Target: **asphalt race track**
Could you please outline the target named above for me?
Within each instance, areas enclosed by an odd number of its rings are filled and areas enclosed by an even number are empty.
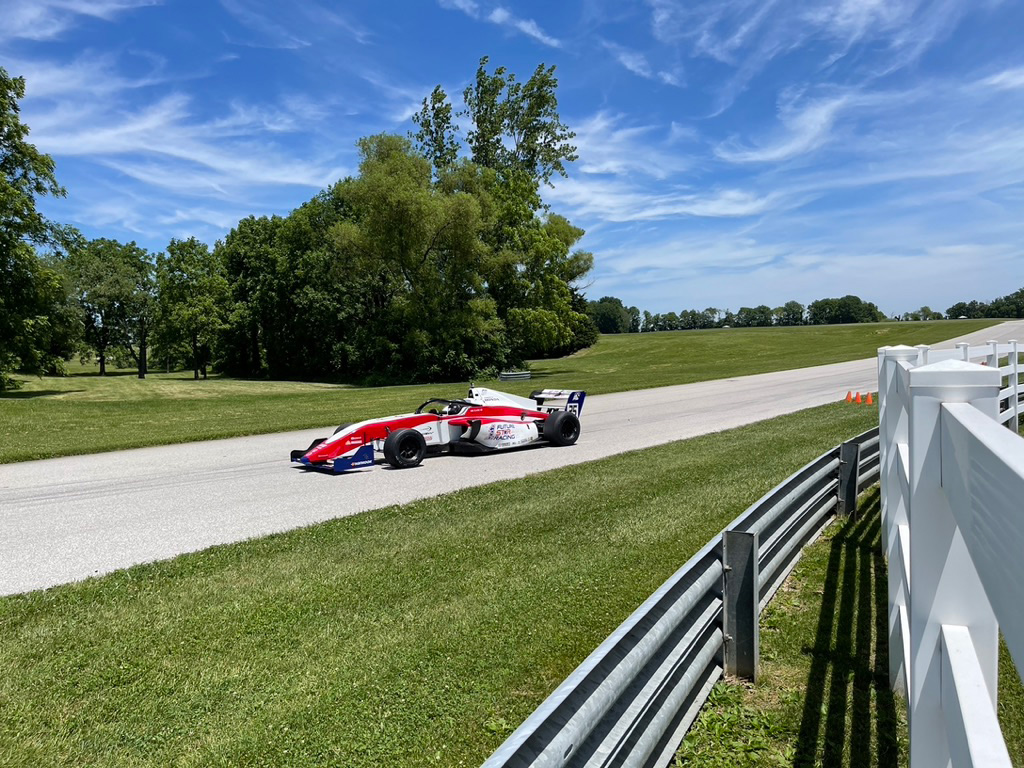
[[[841,399],[847,391],[876,389],[876,359],[661,388],[587,397],[580,441],[569,448],[544,447],[488,456],[448,456],[428,459],[415,470],[395,470],[381,463],[370,469],[339,475],[303,471],[287,461],[290,450],[307,446],[312,439],[330,434],[331,428],[176,445],[4,465],[0,465],[0,596],[79,580],[129,566],[422,498],[730,428]],[[1024,321],[1015,321],[934,346],[943,349],[962,339],[977,345],[987,340],[1024,339]]]

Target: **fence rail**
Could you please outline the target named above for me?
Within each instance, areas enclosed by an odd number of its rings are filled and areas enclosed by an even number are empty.
[[[937,353],[926,348],[893,347],[880,349],[881,459],[883,541],[889,561],[890,682],[909,699],[911,768],[936,765],[1009,767],[1010,763],[996,715],[999,627],[1019,670],[1024,670],[1024,608],[1019,585],[1024,582],[1024,518],[1020,501],[1024,496],[1024,442],[1015,434],[1020,416],[1020,359],[1017,341],[1002,345],[991,342],[986,348],[961,345],[955,354]]]
[[[815,459],[762,497],[698,552],[616,629],[485,762],[484,768],[591,766],[631,766],[649,768],[667,765],[722,672],[753,678],[757,676],[759,614],[798,561],[802,547],[818,534],[837,510],[842,514],[855,514],[856,493],[877,480],[880,470],[878,428],[869,431]]]

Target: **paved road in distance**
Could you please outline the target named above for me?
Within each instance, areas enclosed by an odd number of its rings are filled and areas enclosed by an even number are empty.
[[[394,470],[385,464],[340,476],[302,471],[286,461],[291,449],[303,447],[331,430],[318,429],[0,465],[0,596],[83,579],[129,566],[413,500],[721,430],[839,400],[850,390],[876,389],[876,360],[870,359],[810,368],[592,397],[587,399],[580,442],[569,448],[546,447],[488,456],[449,456],[428,460],[414,470]],[[1017,321],[964,337],[974,343],[1024,337],[1024,321]],[[953,339],[935,347],[952,347]]]

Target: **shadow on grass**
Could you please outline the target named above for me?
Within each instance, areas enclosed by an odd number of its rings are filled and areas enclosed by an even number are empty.
[[[798,740],[793,765],[799,768],[817,765],[829,766],[877,764],[880,768],[896,768],[899,759],[898,722],[895,700],[888,681],[887,575],[880,545],[880,503],[877,489],[862,499],[859,520],[843,529],[832,539],[814,647],[804,649],[812,658]],[[876,700],[875,721],[871,719],[871,698]]]
[[[31,399],[35,398],[69,394],[86,391],[84,390],[46,390],[24,391],[16,390],[14,391],[6,391],[0,392],[0,399]]]

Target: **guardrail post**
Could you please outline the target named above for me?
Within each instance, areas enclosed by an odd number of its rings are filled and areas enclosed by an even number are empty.
[[[998,624],[942,487],[941,407],[944,402],[968,402],[993,418],[998,417],[999,369],[950,360],[910,370],[909,457],[910,502],[909,507],[911,596],[909,602],[910,654],[909,686],[910,768],[948,765],[950,754],[942,708],[941,657],[942,624],[965,625],[970,633],[993,707],[996,700],[998,650]]]
[[[837,516],[842,517],[851,517],[856,520],[857,510],[857,492],[859,476],[860,452],[860,443],[853,441],[841,443],[839,454],[840,463],[839,470],[839,482],[837,492]]]
[[[726,674],[747,679],[756,683],[758,672],[759,650],[759,594],[758,533],[726,530],[723,534],[723,565],[724,569],[723,604],[724,670]]]

